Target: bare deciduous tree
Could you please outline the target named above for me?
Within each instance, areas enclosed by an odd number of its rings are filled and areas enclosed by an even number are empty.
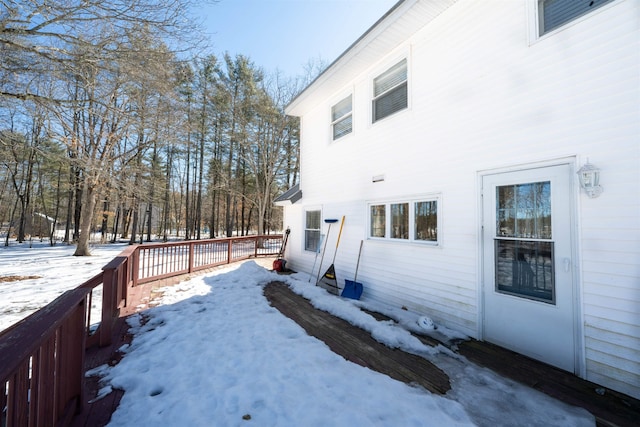
[[[92,64],[98,67],[102,59],[122,54],[127,48],[118,41],[126,39],[126,35],[131,29],[143,26],[160,40],[173,41],[175,46],[192,46],[197,42],[197,22],[189,15],[190,7],[203,2],[188,0],[131,0],[124,2],[117,0],[4,0],[0,12],[0,55],[3,59],[0,63],[0,96],[22,99],[36,99],[60,102],[69,101],[66,97],[39,93],[34,86],[42,76],[55,75],[61,78],[68,73],[73,74],[79,64]],[[94,55],[86,55],[91,50]]]
[[[144,140],[144,124],[140,126],[141,116],[135,114],[147,109],[148,101],[141,89],[146,88],[158,96],[157,82],[166,82],[166,71],[172,69],[175,57],[168,46],[192,46],[198,32],[193,30],[193,19],[187,19],[192,2],[188,0],[133,0],[126,2],[115,0],[35,0],[31,1],[7,0],[0,11],[0,54],[4,58],[0,63],[0,98],[37,102],[53,110],[60,130],[59,140],[69,147],[76,178],[81,180],[83,201],[80,229],[75,255],[89,255],[88,239],[93,221],[96,202],[111,169],[115,148],[130,131],[134,123],[139,124],[135,132]],[[42,78],[51,81],[53,89],[45,94],[37,89]]]

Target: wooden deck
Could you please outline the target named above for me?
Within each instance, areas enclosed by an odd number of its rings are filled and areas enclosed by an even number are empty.
[[[444,394],[450,389],[449,380],[444,372],[423,358],[397,350],[392,350],[372,339],[369,333],[312,306],[306,299],[295,293],[284,283],[274,282],[265,287],[264,293],[271,305],[301,325],[309,334],[323,341],[335,352],[355,363],[386,374],[399,381],[418,384],[435,393]],[[472,362],[491,369],[503,376],[512,379],[572,405],[585,408],[595,416],[599,426],[614,427],[638,426],[640,418],[640,401],[609,390],[600,396],[595,390],[603,391],[600,386],[580,379],[568,373],[488,343],[472,340],[458,344],[458,352]],[[74,418],[73,427],[94,427],[106,425],[123,395],[122,391],[115,390],[107,396],[92,403],[86,403],[84,412]],[[114,364],[120,359],[118,348],[130,341],[124,317],[115,329],[117,335],[112,346],[100,349],[93,349],[87,354],[86,365],[88,369],[107,363]],[[90,401],[96,396],[99,386],[95,378],[87,378],[86,400]],[[430,345],[439,344],[434,339],[422,336],[420,340]],[[372,313],[379,319],[390,320],[383,315]]]
[[[291,291],[286,284],[279,282],[273,282],[265,287],[264,293],[270,304],[304,328],[308,334],[321,340],[327,344],[331,350],[350,361],[385,374],[401,382],[418,384],[435,393],[444,394],[451,388],[446,374],[432,363],[421,357],[407,353],[397,349],[392,349],[374,340],[369,333],[343,320],[333,316],[326,312],[315,309],[307,300]]]
[[[99,378],[95,377],[85,377],[85,400],[84,409],[81,413],[76,415],[71,423],[71,427],[98,427],[106,425],[110,420],[112,414],[117,407],[124,393],[122,390],[114,390],[109,394],[100,399],[95,399],[100,388]],[[122,346],[131,342],[132,337],[128,332],[128,326],[126,322],[126,317],[121,317],[114,326],[113,331],[114,334],[111,346],[101,347],[95,346],[88,350],[85,356],[85,372],[89,370],[105,364],[113,366],[119,362],[123,355],[117,350]]]
[[[447,377],[440,369],[420,358],[406,357],[407,353],[397,350],[391,350],[379,343],[373,344],[369,334],[325,312],[316,309],[305,299],[292,291],[285,283],[273,282],[265,287],[265,295],[272,305],[301,325],[309,334],[325,342],[333,351],[354,362],[386,374],[400,381],[417,383],[434,392],[442,393],[449,389]],[[593,414],[599,426],[613,427],[640,426],[640,401],[607,389],[602,396],[595,391],[603,391],[602,387],[579,378],[569,373],[489,343],[471,340],[457,344],[457,351],[475,364],[491,369],[503,376],[535,389],[568,404],[584,408]],[[439,343],[427,336],[418,336],[426,345],[435,345]],[[378,313],[370,313],[380,320],[394,320]],[[397,365],[402,365],[403,375],[396,375]]]
[[[595,416],[598,425],[610,427],[617,426],[640,426],[640,401],[579,378],[567,372],[495,345],[485,342],[470,340],[459,344],[459,353],[478,365],[486,367],[501,375],[537,390],[568,404],[586,409]],[[605,394],[600,395],[598,391]]]

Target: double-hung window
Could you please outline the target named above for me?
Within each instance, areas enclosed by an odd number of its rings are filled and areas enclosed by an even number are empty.
[[[311,251],[316,252],[319,246],[321,230],[320,231],[321,223],[321,210],[306,210],[305,213],[305,236],[304,247],[306,251]]]
[[[373,80],[372,122],[375,122],[403,109],[407,108],[408,104],[407,65],[407,60],[404,59],[393,66]]]
[[[411,200],[382,203],[378,202],[369,204],[369,237],[375,239],[383,239],[421,243],[439,244],[439,210],[439,196],[431,196]]]
[[[332,125],[332,139],[336,140],[352,132],[353,127],[352,108],[352,95],[349,95],[333,106],[331,110],[332,120],[331,127]]]
[[[543,35],[596,9],[615,0],[538,0],[538,11],[539,35]]]

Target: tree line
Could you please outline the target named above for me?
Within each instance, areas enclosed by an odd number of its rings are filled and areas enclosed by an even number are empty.
[[[273,207],[273,198],[296,183],[298,174],[299,130],[297,119],[284,115],[284,107],[322,65],[309,63],[306,78],[285,78],[280,73],[267,74],[244,55],[192,54],[203,41],[188,14],[192,4],[187,0],[105,0],[29,1],[12,0],[3,2],[5,10],[0,10],[0,225],[4,226],[6,245],[12,235],[22,243],[30,233],[48,236],[53,245],[55,229],[64,228],[64,242],[77,242],[75,255],[89,255],[89,234],[99,230],[104,241],[128,239],[131,243],[176,237],[195,239],[269,232],[281,229],[281,213]]]

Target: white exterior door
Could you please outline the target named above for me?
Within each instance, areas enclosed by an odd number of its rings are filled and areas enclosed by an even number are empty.
[[[576,347],[572,248],[571,203],[572,170],[568,164],[482,176],[483,192],[483,338],[488,341],[574,373],[576,369]]]

